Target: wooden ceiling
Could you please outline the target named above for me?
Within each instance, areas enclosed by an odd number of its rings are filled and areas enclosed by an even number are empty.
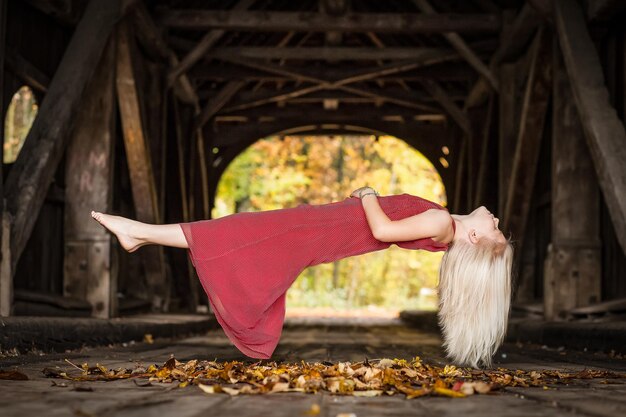
[[[496,91],[498,87],[489,65],[501,44],[501,33],[506,19],[517,15],[524,1],[484,0],[386,0],[313,0],[295,1],[279,0],[195,1],[161,0],[148,3],[144,18],[150,20],[165,43],[170,64],[168,83],[196,96],[186,100],[196,102],[198,109],[195,126],[286,120],[309,122],[314,119],[352,122],[361,118],[384,121],[427,123],[453,123],[467,133],[471,128],[464,110],[468,99],[479,81]]]

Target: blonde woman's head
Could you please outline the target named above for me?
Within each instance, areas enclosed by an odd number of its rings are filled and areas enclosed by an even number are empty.
[[[456,233],[446,252],[443,256],[439,272],[439,308],[438,317],[444,340],[444,347],[448,356],[460,365],[478,367],[482,365],[490,368],[493,355],[504,340],[509,316],[512,280],[513,247],[498,228],[498,220],[482,205],[468,215],[451,215],[456,223]]]

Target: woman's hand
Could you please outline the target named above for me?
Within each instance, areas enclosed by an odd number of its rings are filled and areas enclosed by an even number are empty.
[[[374,191],[371,187],[367,186],[363,186],[365,187],[361,187],[353,191],[350,195],[350,197],[356,197],[360,198],[360,193],[365,192],[365,190],[369,190]]]

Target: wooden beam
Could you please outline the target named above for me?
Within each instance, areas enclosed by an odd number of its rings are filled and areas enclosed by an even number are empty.
[[[315,122],[317,120],[323,120],[327,123],[352,123],[356,118],[365,117],[373,121],[377,121],[400,124],[418,121],[420,117],[417,117],[413,114],[404,116],[386,112],[371,106],[369,110],[364,110],[362,115],[357,110],[351,112],[326,110],[319,106],[314,110],[308,106],[290,106],[287,108],[278,108],[272,113],[266,116],[247,118],[243,116],[234,116],[238,118],[239,123],[246,123],[244,120],[248,119],[247,122],[262,123],[291,122],[296,123],[300,122],[304,124]],[[233,116],[227,116],[216,116],[216,120],[232,120],[227,124],[218,122],[218,126],[238,126],[232,122]],[[445,120],[445,115],[438,114],[442,120]],[[309,110],[300,109],[302,107]],[[411,110],[407,109],[407,113]]]
[[[493,74],[501,63],[515,58],[524,51],[532,37],[535,33],[542,22],[539,14],[529,3],[525,3],[509,27],[504,26],[499,46],[490,59],[489,68]],[[484,78],[480,78],[472,87],[469,94],[464,107],[465,109],[478,106],[484,103],[488,97],[490,89],[488,84]]]
[[[409,92],[395,88],[390,91],[378,89],[354,88],[347,86],[342,86],[335,90],[322,88],[318,85],[290,89],[278,94],[266,89],[259,93],[247,92],[241,92],[238,96],[238,100],[228,107],[223,109],[220,113],[228,113],[275,103],[282,105],[286,103],[307,102],[318,102],[329,99],[345,101],[376,103],[378,105],[385,103],[391,103],[421,112],[432,113],[441,113],[440,108],[429,103],[433,98],[417,91]]]
[[[7,179],[5,193],[9,211],[13,217],[11,228],[11,253],[12,273],[31,233],[49,186],[54,178],[54,173],[63,155],[75,115],[80,105],[82,96],[95,69],[111,31],[121,14],[120,3],[116,0],[91,0],[74,32],[39,110],[38,114],[28,134],[21,152]]]
[[[601,301],[602,277],[602,258],[601,253],[599,188],[590,154],[588,149],[568,77],[559,48],[554,48],[553,57],[552,143],[551,208],[551,241],[544,271],[544,319],[549,320],[563,320],[568,318],[566,312],[574,308],[586,306]]]
[[[221,82],[243,79],[247,81],[258,81],[279,83],[291,80],[290,76],[267,73],[238,65],[231,65],[225,62],[218,65],[212,63],[208,65],[197,66],[189,70],[187,74],[193,80],[213,80]],[[436,65],[426,67],[418,67],[413,70],[387,74],[382,74],[377,78],[385,82],[410,81],[419,81],[425,79],[431,79],[449,81],[459,81],[466,82],[475,79],[475,71],[466,67],[454,64]],[[339,80],[364,72],[372,72],[381,67],[352,68],[342,67],[335,68],[331,67],[321,68],[306,66],[297,66],[285,65],[280,67],[294,74],[301,74],[319,79]]]
[[[238,80],[228,82],[214,97],[210,99],[200,115],[196,119],[194,123],[194,129],[200,129],[216,114],[224,107],[227,103],[246,83],[246,81]]]
[[[321,104],[310,104],[288,105],[283,107],[271,106],[267,106],[259,107],[243,110],[233,114],[224,115],[219,113],[215,116],[215,120],[219,122],[221,118],[239,118],[242,120],[254,121],[260,118],[264,119],[271,118],[279,119],[284,118],[295,118],[300,117],[305,113],[312,121],[318,117],[323,118],[327,115],[332,116],[350,117],[354,118],[360,116],[369,119],[378,119],[382,120],[386,117],[396,116],[410,120],[417,116],[425,114],[423,112],[417,111],[400,106],[389,105],[380,108],[370,104],[345,104],[347,105],[340,104],[338,110],[325,110]]]
[[[153,54],[168,62],[169,66],[173,68],[179,65],[179,61],[176,55],[169,48],[163,38],[161,31],[156,25],[142,1],[134,8],[133,19],[133,25],[139,42],[148,50]],[[179,76],[173,86],[176,96],[185,103],[193,105],[199,110],[197,94],[192,84],[186,75]]]
[[[184,73],[207,54],[207,53],[226,32],[225,30],[216,29],[208,31],[193,49],[175,66],[169,72],[167,79],[168,85],[173,85],[180,75]],[[257,0],[239,0],[232,9],[235,12],[240,12],[249,8]]]
[[[115,65],[115,41],[111,39],[104,52],[98,68],[88,88],[86,96],[76,118],[76,123],[66,154],[64,228],[64,260],[63,295],[88,301],[92,306],[92,317],[109,318],[117,316],[117,278],[112,272],[111,264],[112,238],[110,233],[91,218],[89,214],[90,210],[108,212],[112,211],[114,145],[116,132],[115,123],[117,110],[115,96],[115,72],[111,70]]]
[[[128,22],[120,22],[117,33],[117,56],[116,77],[117,99],[120,112],[133,198],[137,220],[148,223],[160,223],[161,219],[158,207],[156,187],[152,169],[150,154],[146,140],[144,123],[141,117],[140,105],[132,62],[131,37],[129,31]],[[148,296],[154,309],[158,311],[163,309],[164,305],[163,295],[168,293],[164,268],[164,262],[162,246],[148,246],[142,249],[142,257],[150,292]]]
[[[559,42],[570,79],[575,100],[602,192],[604,196],[617,237],[622,249],[626,254],[626,164],[626,131],[610,102],[598,53],[590,36],[582,9],[576,4],[565,1],[557,0],[554,4],[555,19]]]
[[[542,29],[537,35],[533,47],[533,57],[526,87],[515,151],[508,190],[506,206],[503,214],[503,224],[502,228],[505,233],[509,232],[522,248],[528,215],[530,208],[530,202],[534,184],[538,158],[551,91],[552,76],[551,71],[551,49],[552,41]]]
[[[460,36],[458,33],[452,32],[444,32],[443,36],[468,63],[471,66],[480,74],[487,79],[492,88],[496,91],[498,91],[498,83],[491,71],[478,56]],[[433,16],[437,16],[437,13],[427,0],[413,0],[413,3],[425,14]]]
[[[243,140],[258,139],[282,132],[291,132],[286,134],[299,134],[295,132],[303,132],[331,130],[345,133],[360,128],[360,132],[372,132],[376,131],[380,134],[396,134],[401,137],[441,138],[445,132],[443,125],[419,123],[414,121],[402,124],[393,122],[377,121],[364,121],[358,117],[338,123],[331,120],[320,119],[312,123],[310,119],[302,117],[294,120],[280,120],[275,122],[251,124],[247,124],[240,126],[220,126],[214,134],[214,140],[213,144],[215,147],[232,146]]]
[[[162,24],[171,28],[193,30],[223,29],[233,31],[308,31],[319,32],[328,31],[392,33],[431,33],[454,32],[477,33],[493,33],[500,30],[500,16],[491,14],[441,14],[427,17],[423,14],[393,13],[348,13],[342,16],[333,16],[322,13],[308,12],[283,12],[273,11],[251,12],[197,9],[174,10],[170,9],[160,9],[159,19]]]
[[[237,59],[228,59],[228,61],[241,66],[285,77],[302,82],[310,82],[332,86],[340,86],[365,81],[373,80],[379,77],[399,74],[431,65],[448,61],[458,60],[459,56],[455,53],[451,51],[442,52],[437,52],[423,55],[419,60],[409,60],[391,63],[383,66],[369,67],[357,70],[352,69],[343,72],[322,70],[314,72],[302,67],[295,68],[276,65],[266,62]]]
[[[46,92],[50,83],[49,77],[42,72],[15,50],[8,50],[6,53],[6,63],[9,69],[26,84],[34,89],[44,93]]]
[[[426,62],[430,63],[435,59],[444,59],[444,55],[437,58],[433,56],[424,57],[425,61],[410,63],[393,64],[386,67],[375,68],[369,73],[365,72],[353,75],[345,79],[334,81],[330,81],[292,72],[281,67],[269,64],[250,61],[232,60],[234,62],[253,68],[272,73],[290,77],[300,81],[305,81],[317,83],[317,85],[294,89],[290,91],[272,95],[247,102],[233,105],[223,110],[225,112],[230,112],[264,105],[270,103],[283,101],[322,90],[327,90],[338,89],[350,93],[366,97],[379,99],[381,101],[386,101],[411,108],[422,109],[433,112],[433,108],[425,109],[425,105],[416,102],[410,98],[389,97],[382,92],[375,92],[369,91],[363,88],[355,88],[347,86],[346,84],[373,79],[381,75],[393,72],[398,72],[406,68],[406,70],[418,67]]]
[[[339,89],[333,90],[320,89],[301,96],[289,98],[289,101],[278,102],[276,106],[282,106],[286,104],[320,103],[326,100],[339,100],[339,105],[346,104],[375,104],[379,106],[384,103],[378,94],[383,94],[396,97],[405,100],[411,100],[420,104],[424,108],[418,113],[431,112],[442,113],[440,107],[436,105],[433,97],[423,90],[413,90],[407,91],[400,87],[387,88],[371,88],[366,90],[376,95],[366,97],[362,95],[353,94]],[[236,101],[233,105],[275,96],[276,92],[270,88],[264,88],[256,92],[251,90],[241,91],[236,95]],[[455,90],[449,92],[450,98],[456,102],[461,102],[465,98],[465,94],[462,90]],[[201,98],[207,100],[214,96],[215,91],[210,90],[201,92]],[[282,90],[286,93],[299,90],[297,88]],[[226,113],[226,108],[219,113],[221,114]],[[265,103],[266,106],[275,102]]]
[[[432,80],[425,80],[420,83],[428,93],[432,95],[432,96],[444,109],[466,134],[472,135],[472,130],[471,125],[467,117],[466,113],[461,110],[448,95],[442,87],[436,82]]]
[[[420,47],[391,47],[383,48],[361,47],[288,47],[281,48],[275,47],[221,47],[213,50],[210,55],[211,58],[223,60],[248,60],[252,59],[265,60],[270,59],[339,61],[352,60],[413,60],[420,61],[426,57],[442,55],[451,55],[451,49]]]

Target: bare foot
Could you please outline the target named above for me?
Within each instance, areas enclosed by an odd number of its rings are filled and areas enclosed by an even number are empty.
[[[115,235],[123,248],[130,253],[149,243],[137,237],[136,231],[141,224],[140,222],[119,216],[105,214],[100,212],[92,211],[91,216],[103,226]]]

